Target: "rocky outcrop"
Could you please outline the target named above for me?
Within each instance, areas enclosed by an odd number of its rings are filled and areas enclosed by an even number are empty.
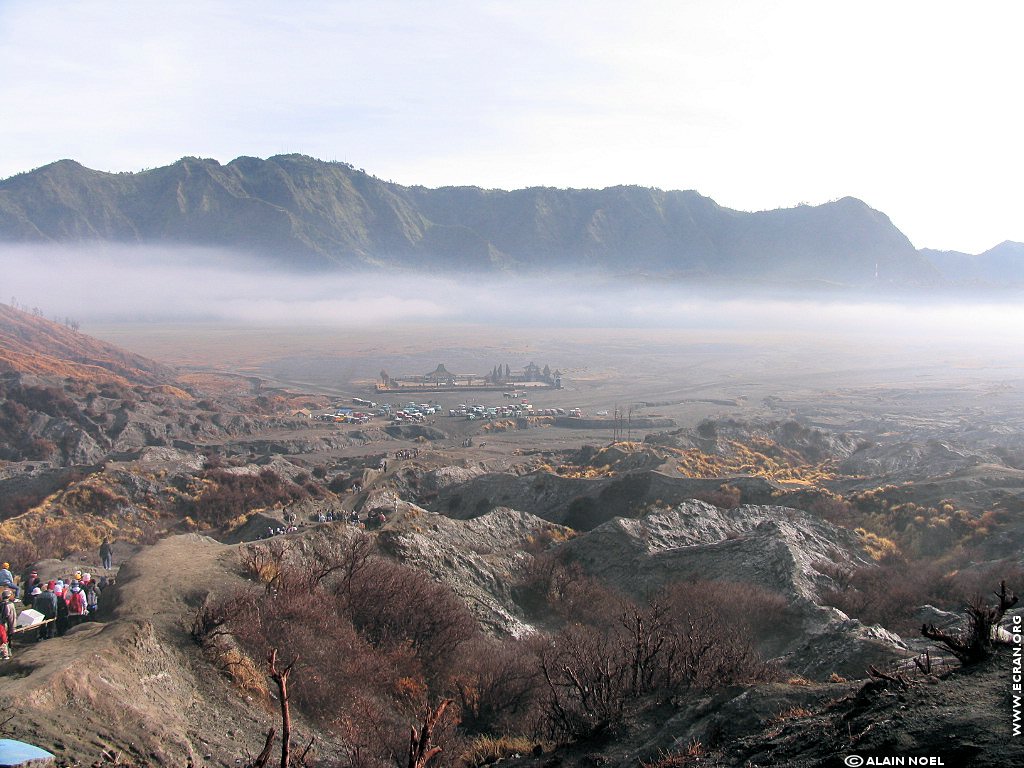
[[[855,535],[801,511],[782,507],[744,505],[727,511],[700,501],[689,501],[672,508],[653,511],[637,519],[616,518],[564,544],[563,552],[598,577],[641,594],[669,580],[696,579],[716,579],[756,584],[800,602],[815,603],[821,588],[834,586],[832,580],[817,569],[824,563],[863,563],[868,559]]]
[[[472,520],[453,520],[404,503],[398,510],[402,522],[389,525],[382,535],[382,544],[389,553],[403,561],[429,572],[436,580],[448,584],[466,603],[488,630],[505,635],[520,636],[530,633],[533,629],[524,619],[513,596],[513,587],[531,556],[528,552],[543,537],[559,527],[530,514],[506,508],[499,508]]]
[[[948,442],[932,439],[919,441],[903,441],[891,444],[867,444],[849,456],[838,466],[841,472],[851,475],[882,476],[894,479],[916,477],[923,475],[940,475],[950,473],[982,463],[983,459],[974,452],[960,448]]]

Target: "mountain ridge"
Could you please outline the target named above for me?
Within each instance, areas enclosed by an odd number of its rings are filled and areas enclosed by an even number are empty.
[[[27,243],[111,242],[133,244],[180,244],[245,250],[298,269],[381,268],[515,272],[584,267],[611,272],[675,273],[701,277],[818,279],[852,284],[933,282],[939,273],[883,213],[850,196],[821,205],[753,212],[731,210],[696,192],[622,185],[600,189],[527,188],[513,191],[452,186],[433,189],[385,182],[348,164],[321,161],[301,155],[278,155],[265,160],[242,156],[223,165],[215,160],[186,157],[171,165],[130,174],[95,171],[65,159],[0,181],[0,241]]]

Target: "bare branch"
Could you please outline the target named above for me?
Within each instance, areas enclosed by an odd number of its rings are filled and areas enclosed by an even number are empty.
[[[290,755],[291,723],[289,703],[289,695],[287,687],[288,677],[298,659],[298,655],[284,669],[279,671],[276,664],[278,649],[274,648],[269,655],[268,661],[271,677],[277,686],[279,691],[282,722],[281,768],[290,768]]]
[[[271,727],[268,731],[264,748],[251,764],[250,762],[249,768],[265,768],[270,758],[275,735],[275,729]]]
[[[426,712],[422,728],[418,733],[415,726],[411,727],[410,741],[408,757],[408,768],[425,768],[431,759],[441,752],[442,748],[438,746],[431,746],[430,742],[435,728],[440,721],[448,707],[452,703],[452,699],[444,699],[435,710]]]

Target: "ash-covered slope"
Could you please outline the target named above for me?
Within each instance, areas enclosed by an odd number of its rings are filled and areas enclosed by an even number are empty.
[[[401,561],[427,571],[435,580],[448,584],[470,608],[484,627],[499,634],[521,636],[533,631],[516,604],[514,587],[530,557],[528,549],[537,549],[537,542],[569,536],[569,531],[529,514],[506,508],[499,508],[473,520],[462,521],[428,513],[404,503],[400,512],[401,522],[390,527],[381,537],[382,548]]]
[[[792,671],[822,681],[834,673],[859,676],[869,664],[883,664],[908,650],[899,637],[880,627],[868,627],[835,609],[821,606],[821,594],[837,587],[830,573],[871,562],[858,536],[804,512],[779,506],[748,505],[726,510],[694,499],[631,517],[615,517],[588,531],[578,533],[525,512],[503,506],[470,520],[454,520],[395,499],[389,493],[375,505],[388,510],[389,522],[380,540],[390,555],[424,570],[456,591],[490,631],[518,636],[531,631],[530,609],[515,587],[540,551],[555,561],[576,566],[612,590],[636,597],[651,596],[663,587],[679,582],[718,581],[782,597],[788,607],[785,615],[779,615],[771,635],[759,639],[762,651],[781,660]]]
[[[111,381],[121,384],[167,384],[171,379],[174,371],[169,367],[94,338],[69,327],[0,303],[0,373],[10,372],[75,378],[96,381]]]
[[[267,429],[275,423],[218,404],[177,381],[174,369],[43,318],[0,303],[0,460],[16,462],[46,462],[53,465],[82,465],[98,463],[112,454],[135,451],[146,446],[163,446],[178,441],[194,442],[225,435],[244,435]]]
[[[837,282],[851,284],[929,282],[937,272],[885,215],[850,197],[818,206],[748,213],[728,209],[697,193],[626,186],[595,190],[536,188],[508,191],[467,187],[431,189],[390,184],[342,163],[329,163],[294,154],[263,159],[241,157],[225,165],[209,159],[185,158],[172,165],[136,173],[102,174],[67,159],[0,182],[0,242],[60,242],[179,243],[253,251],[290,265],[368,267],[546,270],[582,267],[620,273],[654,273],[706,277]]]
[[[585,565],[591,574],[641,593],[671,579],[714,579],[757,584],[795,601],[816,602],[820,588],[833,586],[831,579],[818,571],[824,562],[840,565],[867,561],[857,535],[803,512],[783,507],[746,505],[727,510],[699,501],[689,501],[672,508],[654,511],[635,519],[616,518],[564,544],[563,551],[570,558]]]
[[[792,613],[778,616],[774,636],[762,638],[763,650],[782,658],[788,668],[809,678],[823,680],[833,674],[860,675],[869,663],[886,663],[907,649],[899,637],[880,627],[868,627],[834,609],[821,607],[820,593],[836,586],[827,573],[831,566],[848,566],[870,562],[857,535],[801,511],[784,507],[748,505],[726,510],[693,499],[668,509],[656,510],[635,519],[617,518],[559,545],[559,556],[581,565],[589,575],[634,595],[654,594],[660,587],[674,582],[717,581],[753,586],[784,597]]]

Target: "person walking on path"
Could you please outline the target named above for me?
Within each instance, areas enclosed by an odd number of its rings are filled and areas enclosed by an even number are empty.
[[[68,628],[76,626],[84,620],[88,613],[86,596],[79,583],[74,583],[70,589],[70,592],[67,597]]]
[[[84,574],[82,589],[86,599],[87,616],[87,620],[94,620],[98,611],[98,604],[100,592],[95,580],[90,577],[90,574]]]
[[[55,627],[58,636],[63,637],[69,626],[69,617],[68,606],[63,589],[59,592],[55,591],[54,593],[57,598],[57,607]]]
[[[57,616],[57,603],[58,599],[53,591],[53,581],[43,585],[43,592],[34,600],[34,608],[42,614],[44,620],[55,620]],[[39,640],[54,638],[55,630],[54,621],[48,621],[40,627],[38,638]]]
[[[99,551],[100,558],[104,569],[108,571],[112,569],[112,554],[113,556],[112,548],[108,539],[104,538]]]
[[[5,641],[0,648],[0,657],[7,659],[11,659],[10,646],[10,641],[13,636],[14,630],[16,623],[17,612],[13,600],[13,593],[9,590],[4,590],[0,596],[0,624],[4,625],[5,637]]]

